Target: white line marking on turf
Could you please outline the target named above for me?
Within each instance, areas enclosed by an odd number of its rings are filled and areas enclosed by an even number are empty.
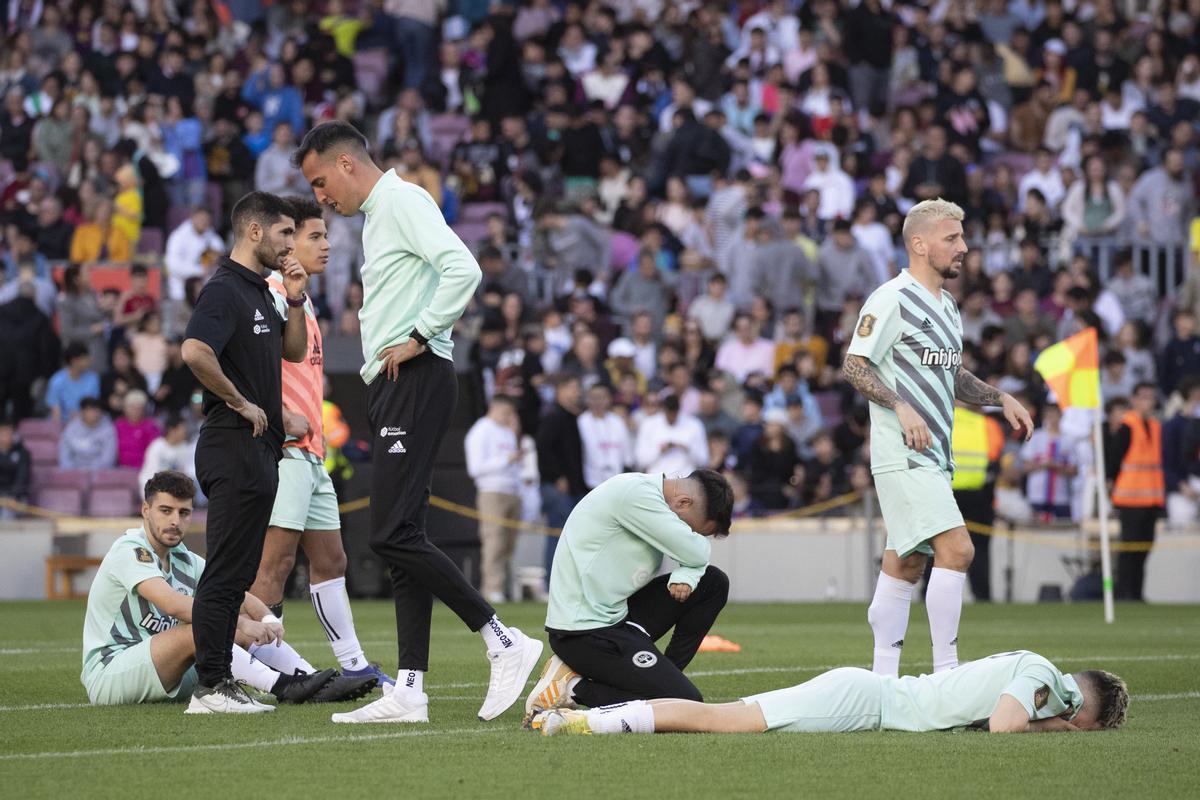
[[[246,748],[280,747],[298,745],[347,743],[429,736],[480,734],[487,734],[510,731],[510,728],[492,727],[484,728],[434,730],[413,730],[353,736],[285,737],[272,740],[231,743],[149,747],[137,746],[91,750],[63,751],[49,751],[29,753],[0,754],[0,761],[31,760],[57,758],[80,758],[100,756],[139,755],[178,753],[203,750],[208,751],[238,750]]]
[[[67,759],[177,753],[181,752],[239,750],[247,748],[280,747],[302,745],[347,743],[433,736],[489,734],[512,731],[507,727],[490,727],[437,730],[411,730],[353,736],[287,737],[271,740],[230,743],[150,747],[140,746],[87,750],[0,754],[0,761]],[[1150,701],[1200,698],[1200,690],[1182,693],[1138,695],[1133,696],[1133,701]],[[45,704],[41,707],[75,707],[66,705]],[[439,697],[434,700],[460,699],[456,697]]]

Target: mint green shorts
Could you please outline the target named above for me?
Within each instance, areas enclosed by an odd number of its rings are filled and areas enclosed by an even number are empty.
[[[875,475],[874,480],[887,533],[886,549],[893,550],[902,558],[916,551],[932,556],[933,550],[928,541],[941,533],[966,525],[953,494],[950,474],[940,470],[924,468],[888,472]]]
[[[94,705],[121,705],[184,700],[189,698],[197,682],[197,675],[194,667],[188,669],[182,677],[178,686],[168,689],[163,686],[152,659],[150,639],[146,639],[137,644],[120,651],[107,665],[98,666],[82,677],[90,702]]]
[[[295,531],[315,530],[324,531],[335,531],[340,529],[337,497],[330,477],[321,463],[284,455],[279,462],[279,479],[277,493],[269,523],[270,526]]]
[[[798,733],[845,732],[879,730],[881,723],[883,678],[867,670],[858,668],[839,668],[824,673],[802,684],[788,688],[750,696],[742,699],[745,704],[758,703],[769,730]]]

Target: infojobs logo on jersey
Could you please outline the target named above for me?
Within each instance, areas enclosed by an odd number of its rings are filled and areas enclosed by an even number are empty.
[[[925,348],[922,353],[921,360],[922,366],[941,367],[945,369],[956,369],[962,364],[961,351],[944,348]]]

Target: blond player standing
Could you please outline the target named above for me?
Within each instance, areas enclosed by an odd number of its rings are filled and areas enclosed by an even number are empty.
[[[263,600],[275,615],[282,619],[283,591],[294,565],[298,545],[303,547],[309,562],[310,593],[314,610],[346,677],[374,676],[381,684],[394,684],[394,679],[366,659],[355,630],[345,582],[346,557],[342,543],[337,495],[324,465],[325,449],[322,417],[324,389],[322,336],[311,299],[306,298],[307,351],[300,363],[283,362],[282,385],[284,429],[287,436],[279,466],[279,482],[258,572],[251,593]],[[288,199],[296,227],[294,255],[309,276],[324,273],[330,247],[321,208],[312,200]],[[267,282],[281,307],[287,302],[283,283],[273,275]],[[267,664],[271,653],[264,653]]]
[[[957,277],[968,248],[963,237],[963,210],[955,204],[939,199],[920,202],[909,211],[901,231],[910,266],[875,290],[865,302],[843,366],[844,378],[870,401],[872,472],[887,533],[881,571],[867,618],[874,632],[874,673],[897,676],[914,586],[923,573],[928,554],[935,558],[925,597],[932,641],[934,672],[950,669],[958,665],[957,645],[964,581],[975,552],[950,486],[954,465],[951,448],[954,400],[982,406],[999,406],[1015,431],[1024,426],[1026,440],[1032,434],[1033,422],[1019,401],[984,382],[961,366],[962,328],[956,301],[942,288],[946,279]]]

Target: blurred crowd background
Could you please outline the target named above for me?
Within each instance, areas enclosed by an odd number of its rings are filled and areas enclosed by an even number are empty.
[[[914,202],[939,195],[964,207],[970,252],[962,275],[947,284],[962,308],[965,367],[1029,404],[1039,428],[1028,445],[1008,434],[989,471],[999,510],[1015,519],[1078,520],[1089,513],[1090,418],[1061,413],[1031,365],[1041,348],[1089,326],[1101,334],[1103,395],[1114,435],[1136,385],[1151,384],[1157,415],[1173,424],[1162,455],[1174,523],[1194,522],[1200,489],[1200,211],[1200,0],[978,0],[748,2],[400,0],[377,2],[7,0],[0,74],[0,209],[4,238],[0,320],[0,495],[50,503],[81,469],[91,476],[90,514],[128,512],[96,500],[102,474],[190,467],[199,416],[195,381],[179,356],[179,340],[200,287],[228,246],[228,208],[249,189],[304,196],[308,186],[287,159],[301,135],[321,120],[346,119],[368,135],[379,163],[427,189],[480,262],[485,278],[456,331],[456,365],[472,389],[465,401],[497,436],[512,434],[527,457],[472,470],[481,489],[526,495],[525,513],[558,525],[587,488],[624,469],[676,472],[709,465],[734,479],[740,515],[758,515],[830,500],[870,486],[868,409],[838,373],[863,297],[906,266],[899,225]],[[329,216],[332,259],[314,294],[328,341],[357,339],[361,219]],[[326,359],[328,371],[355,372],[353,360]]]

